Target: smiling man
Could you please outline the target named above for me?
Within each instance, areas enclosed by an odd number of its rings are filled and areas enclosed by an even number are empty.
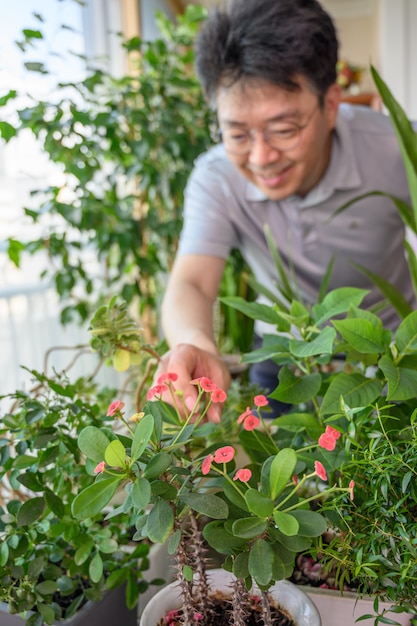
[[[187,405],[194,402],[196,391],[187,381],[204,374],[225,389],[229,383],[229,374],[218,353],[213,336],[213,307],[228,254],[237,247],[254,272],[257,280],[272,290],[280,285],[264,234],[267,224],[282,258],[305,301],[315,303],[329,262],[335,260],[329,287],[354,286],[371,289],[366,301],[371,307],[383,299],[379,291],[353,264],[360,264],[394,284],[413,303],[413,292],[403,248],[404,226],[392,201],[377,195],[354,203],[348,210],[330,219],[340,206],[362,194],[379,189],[410,201],[402,158],[388,117],[370,109],[340,104],[340,89],[336,83],[337,39],[333,21],[316,0],[234,0],[229,11],[215,11],[204,24],[197,42],[196,68],[208,101],[217,111],[221,142],[197,160],[186,189],[183,230],[178,253],[165,295],[162,313],[163,328],[171,348],[162,360],[158,373],[175,370]],[[252,378],[269,391],[277,386],[277,369],[271,362],[252,367]],[[392,329],[398,322],[394,311],[388,307],[381,316]],[[255,330],[258,339],[271,328],[257,322]],[[220,420],[219,407],[213,407],[210,418]]]

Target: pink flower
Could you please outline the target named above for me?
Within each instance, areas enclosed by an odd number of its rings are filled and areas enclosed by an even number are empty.
[[[119,412],[124,408],[125,404],[119,400],[116,400],[110,404],[107,411],[107,416],[112,416]]]
[[[106,463],[104,462],[106,461],[101,461],[103,462],[98,463],[96,467],[94,469],[94,474],[100,474],[104,472]]]
[[[248,482],[250,479],[252,475],[252,473],[250,469],[242,468],[237,471],[233,479],[234,480],[239,480],[244,483]]]
[[[318,442],[319,446],[329,451],[333,451],[335,449],[336,445],[336,440],[333,435],[332,435],[327,432],[325,432],[319,437]]]
[[[327,425],[325,431],[327,435],[333,436],[334,439],[337,440],[339,439],[341,435],[340,431],[339,431],[331,426]]]
[[[336,441],[341,437],[341,432],[331,426],[327,425],[324,433],[319,437],[318,442],[319,446],[329,451],[333,451],[336,446]]]
[[[178,617],[179,617],[179,611],[175,609],[172,609],[166,614],[165,619],[166,624],[171,625],[173,625]]]
[[[168,387],[164,384],[157,384],[149,389],[147,393],[147,399],[150,400],[154,397],[157,396],[161,396],[164,392],[168,390]]]
[[[211,392],[215,390],[216,390],[216,386],[213,381],[207,377],[201,377],[199,382],[200,384],[201,389],[202,389],[207,392]]]
[[[252,415],[252,411],[251,411],[250,407],[247,407],[245,411],[238,417],[237,422],[239,424],[241,424],[248,416]]]
[[[221,403],[226,401],[227,396],[226,392],[222,389],[221,388],[217,388],[212,391],[211,395],[211,399],[213,403],[217,403],[217,402]]]
[[[157,379],[157,384],[161,385],[167,382],[174,382],[178,379],[178,375],[176,373],[172,372],[168,372],[168,373],[161,374]]]
[[[254,397],[254,402],[255,406],[260,407],[269,405],[268,404],[268,399],[263,395],[258,395]]]
[[[350,498],[352,501],[354,498],[354,490],[355,484],[354,480],[351,480],[349,484]]]
[[[211,468],[211,464],[212,464],[214,458],[212,454],[210,454],[203,460],[201,470],[203,475],[207,475],[209,472]]]
[[[243,428],[247,431],[251,431],[255,429],[260,423],[260,419],[252,414],[245,418],[243,425]]]
[[[194,612],[193,619],[195,621],[202,621],[204,618],[203,614],[196,612],[195,614]]]
[[[323,465],[320,461],[316,460],[314,466],[315,464],[315,470],[318,477],[325,481],[327,480],[327,476],[326,471]]]
[[[202,390],[207,392],[211,392],[215,390],[216,389],[216,385],[215,384],[212,380],[207,377],[202,376],[197,378],[190,381],[190,384],[194,384],[199,385]]]
[[[227,463],[234,459],[235,452],[234,448],[231,446],[225,446],[223,447],[218,449],[214,454],[214,461],[217,463]]]

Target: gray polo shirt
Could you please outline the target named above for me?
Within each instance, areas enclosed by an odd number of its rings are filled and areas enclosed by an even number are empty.
[[[394,284],[413,305],[414,297],[403,245],[405,228],[393,202],[381,196],[372,196],[357,202],[333,219],[329,219],[341,205],[360,195],[373,190],[384,191],[399,197],[410,204],[410,196],[401,154],[388,116],[367,108],[342,104],[333,139],[331,158],[328,169],[319,184],[304,197],[293,195],[281,201],[270,200],[254,185],[245,179],[228,159],[222,145],[216,146],[197,159],[185,192],[184,225],[180,240],[179,255],[200,254],[227,258],[232,248],[238,248],[253,271],[257,280],[273,291],[279,290],[279,280],[264,236],[264,226],[268,223],[277,247],[287,267],[291,281],[307,304],[316,302],[321,282],[332,257],[336,259],[328,289],[350,285],[372,290],[365,303],[370,307],[383,299],[381,293],[352,263],[360,264]],[[392,329],[399,323],[395,312],[389,308],[380,313],[384,321]],[[271,328],[259,322],[255,327],[258,333],[271,332]]]

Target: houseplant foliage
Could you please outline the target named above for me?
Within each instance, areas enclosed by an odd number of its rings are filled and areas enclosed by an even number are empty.
[[[348,287],[325,293],[331,266],[325,278],[319,300],[312,306],[301,301],[290,284],[278,253],[270,248],[281,280],[281,291],[288,305],[259,284],[257,288],[271,299],[271,307],[235,298],[227,298],[223,301],[254,319],[260,319],[275,326],[278,334],[265,335],[262,348],[244,356],[243,360],[250,364],[271,357],[281,366],[275,391],[270,396],[288,404],[290,413],[274,420],[280,439],[290,446],[305,446],[305,454],[299,453],[308,462],[310,446],[316,439],[318,429],[324,430],[319,458],[326,470],[330,483],[355,481],[355,497],[353,501],[342,492],[330,494],[318,503],[333,529],[334,535],[330,542],[323,542],[316,554],[335,570],[339,588],[353,581],[360,594],[373,594],[376,623],[387,623],[386,610],[380,607],[380,600],[392,602],[391,611],[416,614],[417,545],[415,458],[417,394],[417,314],[393,285],[372,274],[368,274],[400,316],[401,322],[395,332],[384,327],[376,311],[367,310],[361,305],[367,291]],[[391,196],[408,230],[417,234],[417,139],[411,123],[377,72],[372,68],[373,77],[393,121],[405,162],[412,199],[412,207]],[[415,250],[406,239],[404,245],[414,286],[417,294],[417,264]],[[339,434],[337,439],[325,437],[327,427],[335,428]],[[338,210],[349,210],[349,204]]]
[[[30,241],[22,241],[18,234],[8,240],[8,255],[16,265],[20,265],[22,253],[45,254],[49,261],[44,273],[51,281],[63,305],[61,316],[63,322],[87,320],[100,302],[107,301],[116,290],[127,303],[135,303],[148,339],[154,341],[157,334],[157,313],[160,295],[175,255],[181,226],[184,188],[196,157],[210,146],[215,116],[205,101],[198,81],[193,72],[193,41],[206,12],[202,7],[189,5],[174,25],[162,12],[155,14],[160,36],[151,42],[135,38],[121,42],[129,71],[118,78],[101,69],[87,68],[86,79],[73,83],[59,82],[46,101],[12,90],[0,97],[0,106],[6,111],[14,111],[18,121],[0,121],[0,134],[6,142],[30,132],[38,141],[44,153],[60,172],[60,183],[32,191],[37,208],[26,208],[25,213],[40,234]],[[221,348],[229,352],[240,352],[249,349],[252,331],[251,321],[237,312],[218,308],[216,330]],[[222,295],[249,294],[245,277],[249,269],[235,250],[221,285]],[[23,53],[36,47],[44,39],[41,15],[35,14],[40,23],[39,28],[24,29],[18,44]],[[25,62],[26,70],[49,75],[46,62]]]
[[[175,556],[183,599],[180,623],[190,625],[198,619],[202,625],[212,623],[214,608],[207,592],[206,567],[212,558],[236,576],[231,622],[237,626],[245,626],[251,607],[247,590],[255,581],[262,591],[260,610],[265,624],[273,624],[267,590],[276,582],[291,575],[297,553],[310,547],[327,528],[326,519],[311,506],[327,494],[343,491],[352,494],[352,485],[333,484],[323,489],[315,486],[326,478],[323,465],[314,458],[319,446],[317,439],[323,429],[316,428],[317,437],[308,459],[299,458],[297,447],[279,446],[273,429],[264,422],[261,411],[267,404],[266,397],[258,395],[248,401],[253,407],[231,413],[225,392],[203,376],[193,381],[199,392],[193,410],[187,412],[180,395],[175,390],[176,372],[164,374],[147,392],[147,401],[138,412],[128,415],[123,402],[116,399],[109,408],[117,426],[125,426],[113,433],[98,425],[89,425],[79,433],[78,446],[90,465],[95,465],[96,481],[80,490],[72,504],[72,514],[79,520],[94,518],[102,513],[104,519],[116,521],[119,514],[132,516],[136,531],[133,539],[139,542],[168,543],[169,552]],[[225,403],[225,418],[220,425],[208,422],[204,418],[211,402]],[[116,492],[125,494],[118,508],[106,515],[105,508]],[[163,402],[162,393],[170,392],[172,404]]]
[[[30,391],[18,391],[2,399],[2,403],[10,402],[11,406],[2,416],[0,430],[0,602],[7,604],[10,613],[26,615],[28,626],[38,626],[74,616],[86,601],[99,602],[106,590],[126,584],[126,602],[129,609],[136,606],[139,593],[149,586],[142,578],[142,571],[148,568],[148,545],[131,545],[131,520],[128,514],[119,516],[117,523],[92,517],[80,521],[71,514],[71,506],[77,490],[93,483],[95,479],[91,465],[82,463],[77,444],[78,433],[88,426],[100,425],[104,429],[111,418],[106,416],[106,409],[112,390],[99,388],[89,376],[71,381],[65,373],[58,373],[51,377],[32,370],[34,386]]]
[[[41,228],[39,236],[30,241],[20,241],[18,237],[9,240],[9,257],[18,264],[22,250],[34,253],[44,251],[52,262],[47,271],[65,305],[61,315],[64,322],[71,319],[86,320],[97,305],[97,284],[100,284],[100,296],[115,292],[116,287],[126,301],[138,300],[141,312],[152,315],[161,289],[162,277],[169,269],[174,257],[182,219],[183,191],[195,157],[210,145],[210,127],[213,115],[205,103],[197,80],[192,71],[193,58],[192,41],[206,12],[200,7],[188,7],[175,26],[161,13],[156,19],[162,36],[153,41],[143,41],[136,37],[121,43],[132,71],[118,78],[101,69],[89,68],[84,79],[75,83],[59,83],[46,100],[39,100],[31,95],[10,91],[0,99],[0,106],[18,110],[16,123],[0,122],[0,133],[7,142],[20,134],[30,132],[40,143],[42,150],[61,171],[60,184],[32,191],[38,201],[36,209],[25,209],[26,216]],[[20,47],[26,52],[44,38],[41,21],[38,29],[24,29]],[[42,74],[48,74],[47,64],[32,62],[25,67]],[[98,269],[81,251],[91,246],[99,263]],[[23,95],[25,106],[19,107]]]

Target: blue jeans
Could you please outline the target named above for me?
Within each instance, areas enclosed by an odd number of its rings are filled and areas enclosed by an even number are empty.
[[[265,396],[274,391],[278,384],[278,374],[280,366],[270,359],[259,363],[252,365],[249,371],[249,379],[251,383],[255,383],[264,390]],[[286,413],[291,409],[291,405],[274,399],[268,398],[269,403],[268,405],[272,412],[265,412],[264,417],[272,419]],[[253,347],[253,349],[259,348],[262,344],[262,338],[255,336]]]

